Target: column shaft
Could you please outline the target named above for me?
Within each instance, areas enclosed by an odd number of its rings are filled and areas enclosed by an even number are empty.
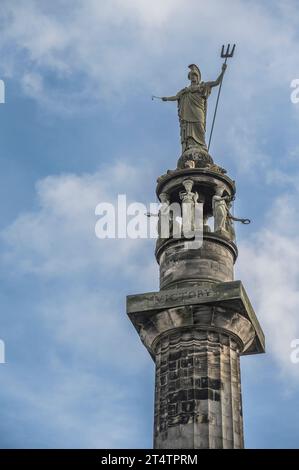
[[[154,434],[154,448],[192,448],[196,449],[213,448],[243,448],[243,430],[241,400],[239,356],[238,346],[235,340],[231,336],[213,331],[206,331],[198,329],[181,329],[162,335],[155,345],[156,363],[155,411]]]

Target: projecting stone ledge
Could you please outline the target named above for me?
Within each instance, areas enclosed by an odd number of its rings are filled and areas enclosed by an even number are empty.
[[[161,335],[176,328],[192,328],[218,331],[220,333],[226,332],[233,336],[239,344],[241,355],[255,354],[265,352],[265,338],[252,306],[241,281],[219,283],[205,288],[197,287],[189,287],[127,296],[127,312],[142,341],[154,359],[155,355],[155,343]]]

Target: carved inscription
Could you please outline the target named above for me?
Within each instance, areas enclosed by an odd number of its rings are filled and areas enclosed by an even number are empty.
[[[208,297],[213,295],[213,291],[205,288],[206,289],[189,289],[176,291],[164,292],[155,293],[150,295],[145,296],[144,299],[145,300],[158,307],[161,303],[176,302],[181,302],[193,300],[204,297]]]

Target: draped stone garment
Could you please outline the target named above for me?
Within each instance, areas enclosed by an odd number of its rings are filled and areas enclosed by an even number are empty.
[[[206,122],[207,104],[207,99],[211,92],[211,87],[209,83],[200,82],[200,85],[187,87],[183,89],[177,94],[178,104],[178,111],[180,122],[181,138],[181,142],[184,149],[191,145],[198,145],[207,149],[205,141]]]
[[[221,231],[226,230],[226,223],[228,214],[228,210],[226,202],[221,196],[214,195],[212,199],[213,210],[214,220],[214,231],[217,232]]]

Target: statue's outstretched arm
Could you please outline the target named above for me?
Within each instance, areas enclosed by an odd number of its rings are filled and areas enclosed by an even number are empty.
[[[173,96],[167,97],[162,97],[162,100],[165,101],[177,101],[178,97],[177,95]]]
[[[220,74],[216,80],[214,81],[207,82],[207,85],[211,87],[215,87],[219,85],[220,85],[221,82],[224,75],[225,71],[227,67],[227,65],[225,64],[222,65],[222,70]]]

